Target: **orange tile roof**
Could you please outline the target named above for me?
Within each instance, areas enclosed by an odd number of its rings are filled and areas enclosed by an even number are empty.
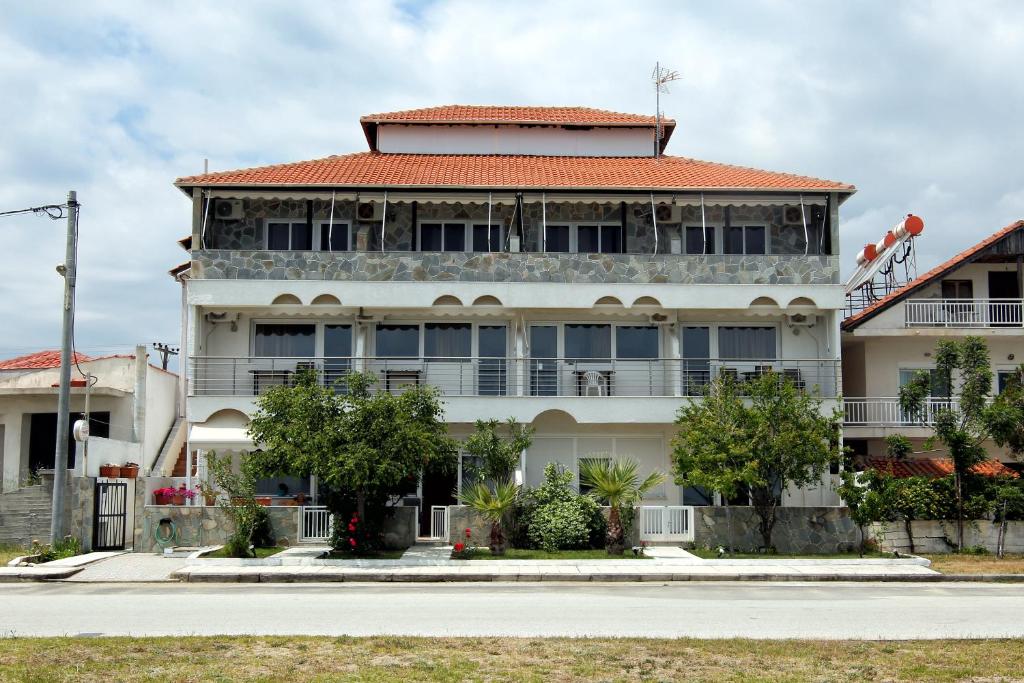
[[[952,460],[936,458],[913,458],[905,460],[896,460],[881,458],[873,458],[868,460],[868,466],[877,470],[889,473],[898,478],[904,478],[914,476],[923,476],[931,478],[940,478],[952,474],[954,470]],[[995,460],[988,460],[974,466],[971,471],[976,474],[986,476],[1002,476],[1018,478],[1020,474]]]
[[[855,192],[854,186],[833,181],[672,156],[652,157],[586,157],[495,155],[439,155],[364,152],[314,160],[221,172],[179,178],[175,184],[179,186],[241,185],[406,188],[556,189],[632,190],[750,190]]]
[[[933,281],[963,264],[977,254],[1019,229],[1024,228],[1024,220],[1019,220],[994,233],[980,242],[941,264],[933,268],[901,288],[887,295],[855,314],[846,318],[841,324],[842,330],[850,330]]]
[[[47,350],[0,361],[0,370],[15,370],[46,369],[59,367],[61,360],[61,352],[57,350]],[[76,362],[85,362],[93,359],[83,354],[76,352],[73,357]]]
[[[525,124],[619,126],[637,126],[652,127],[656,124],[654,116],[624,113],[580,106],[511,106],[469,105],[443,105],[439,106],[365,115],[360,118],[360,123],[435,123],[450,124],[455,123],[478,124],[498,123]],[[662,118],[663,126],[675,125],[675,120]]]

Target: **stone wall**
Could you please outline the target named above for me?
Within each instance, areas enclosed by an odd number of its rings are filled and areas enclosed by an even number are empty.
[[[435,281],[718,284],[836,284],[840,281],[838,256],[790,256],[606,254],[576,254],[424,252],[352,252],[346,253],[220,250],[195,252],[192,272],[195,279],[315,280],[344,281]]]
[[[17,490],[0,494],[0,543],[27,546],[35,539],[43,543],[49,543],[52,514],[53,477],[52,473],[43,474],[43,481],[40,485],[23,487]],[[83,551],[91,550],[92,541],[94,506],[93,502],[95,478],[73,477],[69,473],[64,496],[64,530],[79,540]],[[126,542],[130,542],[130,528],[126,533]]]
[[[779,553],[831,553],[844,552],[854,549],[860,542],[859,529],[850,518],[846,507],[781,507],[776,510],[777,521],[772,534],[772,543]],[[719,507],[695,507],[694,522],[695,546],[713,548],[719,546],[731,547],[740,551],[755,551],[764,543],[758,530],[759,519],[752,507],[745,506]]]
[[[489,544],[490,532],[491,525],[478,513],[463,505],[448,506],[449,524],[449,543],[466,542],[465,531],[468,527],[471,531],[473,544],[477,546],[485,546]],[[627,542],[628,546],[637,545],[639,532],[637,524],[633,523]],[[602,506],[602,513],[607,520],[610,508]]]
[[[910,553],[938,554],[954,552],[956,545],[956,521],[918,520],[911,523],[914,545],[914,551],[910,547],[910,541],[903,522],[891,522],[872,525],[867,534],[868,538],[877,539],[882,549]],[[983,547],[994,554],[997,549],[999,523],[988,520],[972,520],[964,523],[964,547]],[[1004,548],[1006,553],[1024,553],[1024,521],[1009,521],[1007,527]]]

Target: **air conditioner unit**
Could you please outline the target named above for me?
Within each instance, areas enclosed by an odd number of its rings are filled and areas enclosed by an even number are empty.
[[[383,217],[383,203],[370,203],[360,203],[357,208],[357,216],[360,221],[381,221]]]
[[[237,220],[243,218],[243,204],[242,200],[232,199],[219,199],[214,201],[214,217],[223,220]]]
[[[800,313],[786,314],[786,322],[789,327],[812,327],[816,325],[817,319],[817,315],[808,315]]]
[[[682,207],[673,205],[663,204],[658,204],[655,209],[655,216],[657,221],[663,223],[679,223],[681,220],[681,211]]]

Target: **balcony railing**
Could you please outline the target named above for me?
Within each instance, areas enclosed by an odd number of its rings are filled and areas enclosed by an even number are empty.
[[[926,401],[919,412],[913,413],[902,410],[897,397],[859,397],[855,398],[844,398],[844,424],[848,427],[922,427],[934,425],[936,414],[942,410],[955,409],[958,404],[956,399],[942,398],[931,398]]]
[[[839,394],[839,364],[832,359],[600,359],[467,357],[457,358],[306,357],[300,358],[266,357],[191,357],[190,362],[190,393],[194,396],[258,396],[274,386],[293,385],[300,372],[313,371],[321,384],[345,391],[344,376],[353,371],[369,372],[377,378],[376,390],[398,392],[409,386],[422,385],[437,387],[444,396],[494,397],[511,396],[560,397],[661,397],[701,395],[712,379],[723,374],[732,377],[741,385],[771,370],[792,381],[798,388],[831,397]]]
[[[991,328],[1004,327],[1024,327],[1024,299],[911,299],[905,303],[905,327]]]

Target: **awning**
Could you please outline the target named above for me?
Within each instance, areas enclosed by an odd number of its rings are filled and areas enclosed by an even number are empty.
[[[191,448],[213,449],[250,450],[254,447],[245,427],[237,427],[193,425],[189,433],[189,443]]]

